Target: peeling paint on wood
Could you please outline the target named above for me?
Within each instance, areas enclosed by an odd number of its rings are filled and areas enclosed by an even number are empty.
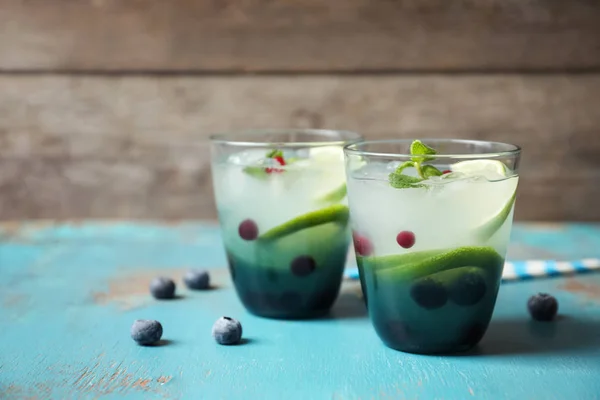
[[[298,399],[441,398],[450,400],[470,398],[497,398],[499,393],[508,398],[594,398],[600,391],[600,304],[599,300],[600,274],[591,274],[576,278],[577,285],[564,278],[502,284],[494,316],[486,336],[473,352],[459,356],[420,356],[395,352],[381,344],[368,319],[364,304],[358,297],[358,283],[347,281],[329,317],[307,321],[276,321],[256,317],[246,312],[235,295],[224,267],[226,259],[215,224],[185,223],[170,225],[110,221],[106,223],[36,225],[32,221],[15,230],[20,237],[26,231],[28,242],[0,241],[0,316],[10,315],[18,310],[18,318],[0,318],[0,398],[8,400],[30,398],[41,400],[81,398],[134,399],[161,398],[165,400],[207,398],[244,399]],[[529,229],[526,224],[516,224],[513,237],[528,245],[521,250],[533,258],[551,250],[559,258],[600,257],[600,226],[591,224],[567,224],[560,230]],[[155,275],[169,275],[180,281],[181,272],[188,267],[209,269],[220,288],[208,291],[187,291],[181,286],[185,298],[180,301],[154,301],[146,291],[146,283]],[[546,324],[532,322],[525,307],[529,295],[538,292],[554,293],[560,301],[560,319]],[[240,347],[217,346],[209,333],[215,320],[226,314],[241,320],[247,342]],[[164,328],[164,345],[151,347],[137,346],[128,335],[132,321],[139,318],[160,320]],[[131,281],[131,298],[148,300],[143,307],[121,309],[118,304],[129,301],[122,283]],[[26,307],[15,307],[5,301],[8,295],[26,296]],[[90,301],[93,292],[106,294],[106,303]],[[516,377],[529,384],[511,386]],[[581,299],[594,300],[581,307]]]
[[[120,309],[124,311],[142,307],[150,305],[154,300],[151,296],[149,290],[149,286],[152,279],[161,276],[167,277],[173,280],[176,285],[176,297],[173,301],[185,299],[182,293],[187,291],[183,283],[182,277],[189,268],[174,268],[158,270],[152,269],[146,269],[138,267],[132,268],[127,268],[121,267],[120,270],[124,271],[109,279],[106,291],[92,291],[92,297],[95,304],[102,305],[113,303],[117,304]],[[211,270],[211,285],[213,289],[224,286],[228,278],[227,271],[225,268]]]
[[[576,279],[569,279],[558,287],[563,290],[582,297],[589,300],[600,300],[600,284],[593,282],[582,282]]]

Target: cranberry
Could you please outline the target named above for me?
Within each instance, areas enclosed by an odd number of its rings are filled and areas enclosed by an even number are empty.
[[[399,245],[404,248],[411,248],[415,243],[415,236],[413,232],[409,231],[402,231],[397,235],[396,240]]]
[[[248,241],[255,240],[258,236],[258,228],[256,223],[251,219],[246,219],[239,224],[238,232],[241,238]]]
[[[353,241],[356,253],[362,256],[367,256],[371,255],[373,251],[373,247],[369,239],[362,235],[358,233],[354,232],[353,235]]]
[[[285,170],[278,168],[270,167],[266,167],[268,168],[265,168],[266,173],[270,174],[274,172],[279,173],[283,172]],[[284,158],[281,156],[276,156],[272,158],[280,165],[283,166],[287,165],[286,164]]]
[[[297,257],[292,261],[291,266],[291,270],[293,274],[300,277],[307,276],[315,270],[316,266],[316,261],[310,256],[302,255]]]
[[[280,165],[285,166],[286,164],[284,158],[281,156],[277,156],[272,159],[276,160]]]
[[[447,174],[453,172],[450,170],[445,170],[441,173],[443,174]]]

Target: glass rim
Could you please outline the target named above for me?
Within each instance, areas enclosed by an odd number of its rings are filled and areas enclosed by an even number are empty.
[[[431,143],[450,143],[480,145],[495,145],[508,147],[510,150],[484,152],[480,153],[471,153],[467,152],[459,153],[438,153],[432,156],[436,158],[453,158],[472,159],[510,157],[518,156],[521,152],[521,146],[508,143],[482,140],[460,139],[424,138],[420,138],[419,140],[426,144]],[[410,145],[416,138],[412,139],[393,139],[367,140],[349,143],[343,147],[344,153],[348,155],[388,158],[409,158],[415,156],[408,153],[407,154],[397,153],[360,150],[358,146],[364,146],[374,144],[405,144]]]
[[[209,139],[212,144],[219,144],[237,147],[280,148],[314,147],[329,146],[342,146],[362,140],[362,136],[356,132],[348,130],[305,128],[269,128],[267,129],[252,129],[232,131],[210,134]],[[310,134],[332,139],[330,140],[316,141],[288,141],[284,140],[280,141],[250,140],[252,138],[267,134],[285,136],[293,133]]]

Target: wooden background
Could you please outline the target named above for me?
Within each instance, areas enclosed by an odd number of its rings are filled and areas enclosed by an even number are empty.
[[[477,138],[514,142],[524,148],[517,218],[528,220],[600,220],[600,2],[593,0],[320,0],[0,0],[0,219],[37,218],[211,218],[215,217],[206,139],[210,132],[246,128],[277,127],[320,127],[356,130],[369,138],[424,136]]]

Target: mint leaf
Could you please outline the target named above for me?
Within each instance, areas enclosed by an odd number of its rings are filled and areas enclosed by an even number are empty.
[[[389,182],[392,187],[397,188],[413,188],[422,187],[425,185],[418,184],[423,180],[419,178],[401,174],[395,172],[389,174]]]
[[[435,167],[431,165],[422,165],[421,168],[422,173],[425,178],[429,178],[433,176],[440,176],[443,174],[440,170]]]
[[[399,165],[394,172],[389,175],[389,182],[392,187],[397,188],[406,188],[423,187],[426,185],[418,184],[422,181],[434,176],[439,176],[443,175],[441,171],[432,165],[422,165],[423,162],[429,159],[438,152],[418,140],[414,140],[411,144],[410,149],[411,157],[411,161],[407,161]],[[418,175],[418,177],[414,177],[402,174],[405,169],[410,167],[415,168]]]
[[[400,174],[404,171],[403,170],[409,167],[414,167],[414,164],[416,164],[412,161],[406,161],[397,167],[395,171],[396,174]]]
[[[283,153],[282,151],[278,149],[274,149],[267,153],[266,157],[268,158],[283,157]]]
[[[265,164],[265,160],[259,162],[259,165],[255,166],[249,166],[244,168],[243,172],[256,178],[265,179],[269,176],[269,169],[273,169],[270,166],[270,162]],[[276,149],[267,152],[265,157],[267,158],[265,159],[283,158],[283,154],[282,150]]]
[[[269,174],[266,171],[264,167],[254,166],[248,166],[243,169],[243,172],[247,174],[256,178],[265,179],[267,178]]]
[[[410,152],[413,157],[411,159],[415,162],[421,162],[433,158],[428,156],[438,154],[435,150],[421,142],[420,140],[414,140],[410,147]]]

